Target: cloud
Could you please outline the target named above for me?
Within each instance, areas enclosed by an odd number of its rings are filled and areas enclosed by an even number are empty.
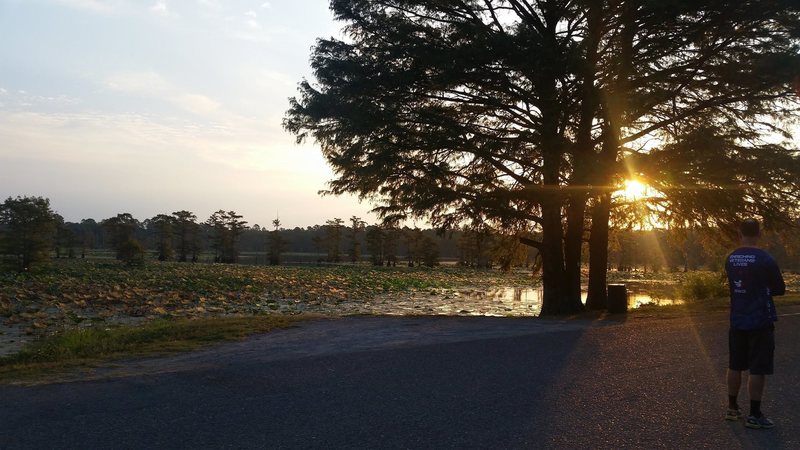
[[[54,2],[71,8],[84,10],[96,13],[108,14],[117,13],[128,6],[127,2],[119,0],[53,0]]]
[[[185,111],[198,115],[207,116],[219,110],[219,103],[205,95],[184,91],[168,81],[156,72],[150,71],[119,72],[108,78],[105,83],[106,87],[111,90],[140,96],[153,99],[164,100]]]
[[[246,16],[254,18],[254,19],[257,18],[257,13],[254,11],[250,10],[246,12],[245,15]]]
[[[0,96],[5,100],[2,106],[9,110],[26,110],[34,108],[51,111],[56,110],[62,110],[83,103],[80,99],[67,95],[62,94],[56,95],[35,95],[22,90],[12,92],[0,87]]]
[[[200,115],[208,115],[218,110],[220,105],[211,99],[203,95],[195,94],[183,94],[174,98],[174,102],[183,109],[190,112]]]
[[[150,9],[151,11],[157,14],[164,15],[168,15],[171,13],[170,12],[165,1],[157,1]]]
[[[220,207],[242,209],[236,202],[245,194],[251,195],[247,202],[252,208],[269,195],[270,185],[298,191],[311,191],[298,184],[291,187],[291,177],[253,165],[250,150],[254,146],[231,133],[228,129],[136,114],[101,114],[95,113],[49,114],[27,112],[13,113],[0,111],[0,178],[9,193],[32,193],[48,196],[62,213],[78,219],[88,217],[104,218],[126,209],[140,217],[150,217],[159,212],[188,208],[202,214]]]
[[[297,85],[297,80],[291,76],[287,74],[280,72],[272,70],[263,70],[260,72],[261,80],[266,83],[267,87],[272,88],[276,84],[287,87],[293,87]]]
[[[113,90],[131,93],[154,95],[162,94],[170,90],[170,86],[168,82],[156,72],[150,71],[136,71],[134,72],[123,72],[117,73],[108,78],[105,83],[106,87]]]
[[[260,6],[261,8],[268,9],[272,7],[272,4],[268,1],[264,1]]]

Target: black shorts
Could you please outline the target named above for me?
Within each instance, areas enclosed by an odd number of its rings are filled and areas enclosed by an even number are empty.
[[[729,368],[732,370],[742,371],[747,370],[753,375],[772,375],[774,367],[774,351],[775,347],[774,332],[774,325],[766,328],[755,330],[738,330],[730,329],[729,334],[729,349],[730,353]]]

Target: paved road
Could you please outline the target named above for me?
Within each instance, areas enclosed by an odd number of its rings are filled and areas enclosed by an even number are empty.
[[[26,387],[0,386],[0,448],[150,448],[521,448],[800,448],[800,315],[782,316],[778,326],[777,374],[770,378],[765,409],[779,425],[774,430],[747,430],[740,424],[720,420],[726,401],[722,374],[727,357],[725,315],[709,315],[669,320],[629,319],[626,323],[477,318],[358,318],[317,322],[193,354],[158,360],[134,361],[98,372],[95,380]]]

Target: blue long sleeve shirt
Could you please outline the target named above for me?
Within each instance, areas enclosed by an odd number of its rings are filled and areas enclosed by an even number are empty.
[[[767,327],[778,320],[772,296],[785,295],[785,284],[781,273],[775,261],[766,251],[752,247],[740,247],[730,254],[727,258],[725,266],[730,288],[731,306],[730,316],[731,328],[739,330],[753,330]]]

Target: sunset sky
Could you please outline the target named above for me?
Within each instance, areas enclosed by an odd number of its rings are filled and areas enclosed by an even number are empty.
[[[298,81],[311,75],[308,60],[315,38],[337,35],[339,27],[332,19],[327,0],[0,0],[0,131],[0,196],[33,195],[49,197],[53,208],[71,222],[90,217],[99,220],[127,211],[140,220],[186,208],[203,220],[217,209],[236,210],[252,224],[268,225],[278,211],[285,227],[313,225],[330,218],[358,215],[371,222],[370,206],[346,197],[320,197],[317,193],[332,176],[315,144],[295,145],[293,137],[282,130],[281,121]]]

